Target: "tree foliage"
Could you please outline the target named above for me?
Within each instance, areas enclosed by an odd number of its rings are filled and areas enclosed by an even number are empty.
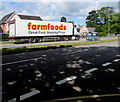
[[[120,33],[120,23],[113,23],[115,24],[111,25],[111,30],[112,28],[113,33],[118,34]]]
[[[66,17],[62,17],[60,21],[61,22],[67,22],[67,21]]]
[[[113,7],[103,7],[99,10],[97,10],[98,14],[99,14],[99,18],[100,18],[102,24],[108,23],[107,22],[108,20],[108,16],[109,17],[113,14],[114,10]]]
[[[95,31],[96,32],[102,32],[103,31],[101,25],[97,25]]]
[[[111,17],[111,22],[112,24],[116,23],[120,23],[120,13],[114,13]]]
[[[112,8],[114,7],[103,7],[99,10],[95,10],[97,11],[93,10],[90,12],[89,13],[89,14],[86,19],[86,23],[88,27],[93,27],[97,28],[95,30],[96,32],[100,32],[101,34],[101,32],[108,33],[108,28],[110,31],[110,33],[120,33],[120,13],[115,13],[114,9]]]
[[[94,27],[98,24],[100,23],[99,15],[98,15],[97,11],[93,10],[90,12],[89,13],[89,14],[87,18],[85,19],[87,20],[86,23],[89,27]]]
[[[74,22],[72,21],[68,21],[68,23],[73,23],[74,25]]]

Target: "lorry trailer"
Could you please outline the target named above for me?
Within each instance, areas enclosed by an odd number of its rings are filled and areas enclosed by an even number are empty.
[[[44,38],[56,38],[60,40],[74,40],[79,39],[79,33],[77,29],[78,29],[77,26],[72,23],[63,22],[59,22],[45,21],[29,20],[23,20],[15,19],[17,20],[10,21],[9,24],[9,38],[16,39],[20,39],[29,40],[29,42],[39,42],[43,41]]]

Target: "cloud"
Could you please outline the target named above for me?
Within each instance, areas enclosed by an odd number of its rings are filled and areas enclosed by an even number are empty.
[[[92,2],[96,0],[73,0],[75,1],[71,0],[2,0],[2,2],[50,2],[48,3],[53,2]]]
[[[56,0],[3,0],[2,5],[0,8],[0,18],[1,18],[5,15],[14,11],[15,11],[20,14],[31,15],[39,16],[44,20],[60,20],[62,16],[64,16],[68,19],[75,18],[75,17],[79,20],[85,19],[90,11],[92,10],[99,9],[104,6],[113,6],[117,12],[118,9],[117,0],[114,0],[114,2],[101,2],[101,0],[74,0],[74,3],[73,0]]]
[[[58,3],[56,2],[52,4],[51,9],[51,10],[54,14],[55,15],[62,15],[68,17],[82,16],[86,16],[89,10],[90,11],[92,9],[94,9],[94,7],[92,3],[86,2],[77,2],[79,3],[73,2],[62,2]],[[88,6],[85,6],[86,5]]]
[[[113,7],[116,12],[118,11],[118,2],[99,2],[97,6],[98,6],[98,10],[99,9],[103,7],[107,7],[108,6]]]

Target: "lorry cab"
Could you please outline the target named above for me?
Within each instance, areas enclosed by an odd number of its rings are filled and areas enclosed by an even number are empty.
[[[73,35],[75,35],[71,38],[74,40],[76,40],[80,39],[80,35],[79,30],[80,32],[79,26],[78,28],[76,24],[74,24],[73,29]]]

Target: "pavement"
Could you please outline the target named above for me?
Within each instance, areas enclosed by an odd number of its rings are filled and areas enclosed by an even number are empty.
[[[119,48],[117,42],[113,42],[109,43],[102,43],[102,45],[98,44],[96,45],[98,46],[92,46],[85,45],[84,47],[80,46],[65,48],[61,48],[53,49],[42,51],[27,52],[23,53],[7,55],[2,56],[2,65],[3,93],[3,100],[12,99],[32,91],[39,90],[36,92],[40,91],[40,93],[32,97],[22,100],[20,101],[23,102],[33,102],[33,100],[36,102],[40,102],[44,100],[50,100],[58,98],[69,97],[80,96],[106,94],[120,94],[120,77],[119,79],[120,71],[119,67],[120,65],[120,59]],[[120,99],[119,96],[118,99]],[[107,46],[105,45],[108,44]]]
[[[45,42],[37,43],[33,43],[19,44],[2,44],[1,49],[4,48],[14,48],[19,47],[30,46],[34,46],[47,45],[60,44],[66,43],[79,42],[85,42],[87,40],[85,39],[79,39],[81,40],[73,41],[63,41],[49,42]]]
[[[69,43],[76,42],[84,42],[87,40],[84,38],[80,38],[80,40],[77,40],[73,41],[75,40],[71,41],[63,41],[49,42],[36,43],[32,43],[20,44],[15,44],[11,43],[7,44],[2,44],[0,45],[0,49],[5,48],[14,48],[18,47],[31,46],[35,46],[46,45],[59,44]],[[118,39],[118,37],[114,37],[110,38],[102,38],[101,40],[115,39]]]

